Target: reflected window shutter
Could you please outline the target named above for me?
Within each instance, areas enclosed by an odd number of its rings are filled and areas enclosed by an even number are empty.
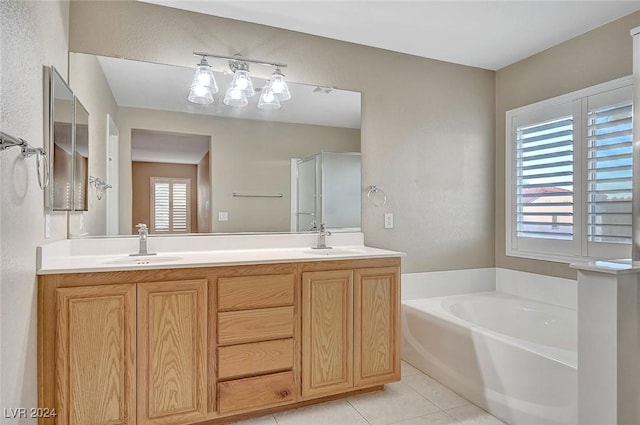
[[[167,181],[160,181],[156,180],[154,186],[154,230],[157,232],[170,232],[170,183]]]
[[[574,195],[573,176],[574,172],[573,153],[573,117],[569,115],[544,122],[518,127],[516,134],[516,183],[517,197],[516,204],[517,236],[522,237],[572,240],[574,236],[573,222],[574,204]]]
[[[156,233],[187,233],[191,231],[190,222],[191,207],[190,186],[191,180],[187,178],[173,178],[151,177],[153,197],[152,202],[152,231]]]
[[[173,201],[172,216],[173,232],[188,232],[188,221],[189,207],[188,186],[186,182],[174,182],[172,189]]]
[[[631,101],[620,104],[598,108],[588,112],[588,137],[587,141],[588,157],[587,186],[588,200],[587,204],[588,228],[587,232],[589,242],[631,243],[632,203],[632,148],[633,138]]]

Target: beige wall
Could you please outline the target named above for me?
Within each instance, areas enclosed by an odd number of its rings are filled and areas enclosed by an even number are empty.
[[[505,256],[505,112],[509,110],[580,89],[628,75],[632,74],[632,41],[630,30],[640,25],[640,11],[589,32],[500,70],[496,74],[496,181],[495,218],[496,244],[495,248],[496,266],[575,279],[577,273],[565,264],[509,257]]]
[[[132,210],[132,229],[135,229],[135,225],[139,223],[145,223],[151,230],[151,196],[150,181],[151,177],[187,178],[191,180],[190,187],[191,207],[190,205],[191,219],[191,232],[198,232],[197,181],[197,166],[190,164],[180,164],[141,162],[134,161],[131,168],[132,172],[132,191],[133,195]]]
[[[88,55],[69,54],[69,63],[70,87],[89,113],[89,175],[106,180],[107,118],[107,114],[111,115],[117,125],[117,106],[102,70],[96,58]],[[95,189],[91,186],[88,191],[88,211],[83,213],[70,213],[69,230],[70,234],[80,234],[101,235],[106,234],[106,197],[111,195],[112,191],[108,190],[101,200],[97,199]],[[84,214],[84,229],[79,225],[78,214]]]
[[[191,52],[201,50],[231,55],[239,52],[248,57],[265,58],[288,63],[287,77],[292,81],[331,86],[362,92],[362,115],[363,193],[369,185],[377,185],[385,191],[389,201],[385,207],[376,208],[363,199],[363,228],[367,245],[400,250],[409,253],[402,265],[407,272],[494,266],[494,127],[494,76],[493,72],[262,26],[135,2],[92,2],[72,2],[71,11],[70,50],[75,51],[194,67],[196,63]],[[395,229],[384,229],[384,212],[395,213]]]
[[[37,349],[36,246],[44,242],[44,212],[43,193],[38,187],[34,157],[23,160],[18,149],[13,148],[0,154],[0,407],[37,407]],[[65,79],[67,75],[68,19],[69,3],[54,1],[41,2],[21,1],[1,1],[0,7],[0,128],[9,134],[26,139],[34,146],[43,147],[43,65],[54,65]],[[66,213],[53,213],[51,240],[66,238]],[[4,419],[0,420],[4,424],[37,424],[37,419]]]
[[[131,176],[128,164],[131,159],[131,129],[150,130],[171,133],[204,135],[211,137],[210,158],[212,232],[290,231],[290,158],[297,156],[306,157],[322,150],[331,151],[360,151],[360,131],[351,129],[247,120],[134,108],[119,108],[120,148],[121,223],[131,223],[130,194],[126,191],[130,186]],[[232,196],[232,192],[283,192],[283,198],[237,198]],[[229,222],[217,222],[218,211],[228,212]],[[121,234],[128,231],[121,229]]]

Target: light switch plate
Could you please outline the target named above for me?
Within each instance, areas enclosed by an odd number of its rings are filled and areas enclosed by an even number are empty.
[[[228,212],[218,212],[218,221],[220,222],[224,222],[228,221]]]

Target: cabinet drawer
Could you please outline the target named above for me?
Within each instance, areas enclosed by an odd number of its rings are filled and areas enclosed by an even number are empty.
[[[218,278],[218,307],[220,311],[237,310],[244,309],[274,307],[280,306],[293,305],[294,299],[294,274],[283,274],[280,275],[246,276],[240,277]]]
[[[279,307],[273,308],[238,311],[222,312],[218,314],[218,342],[221,344],[236,344],[249,342],[288,338],[293,336],[294,322],[294,318],[293,307]]]
[[[287,339],[252,343],[223,347],[218,348],[218,375],[219,379],[223,379],[271,372],[293,368],[293,360],[294,348],[293,339]]]
[[[293,372],[283,372],[280,373],[236,380],[221,383],[218,385],[219,407],[219,413],[225,413],[247,409],[254,409],[271,405],[295,401]]]

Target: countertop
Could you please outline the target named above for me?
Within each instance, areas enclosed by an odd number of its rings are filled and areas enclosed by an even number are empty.
[[[67,240],[44,245],[38,248],[38,275],[69,273],[97,272],[206,267],[291,262],[328,261],[405,256],[404,253],[357,244],[363,239],[358,233],[356,237],[343,236],[336,239],[341,245],[335,245],[330,249],[312,249],[312,240],[298,235],[271,235],[265,240],[263,236],[249,236],[242,241],[249,249],[219,249],[221,238],[215,241],[215,249],[202,249],[203,239],[189,241],[188,237],[166,241],[153,238],[149,239],[149,251],[153,252],[153,245],[164,248],[155,255],[145,256],[130,256],[130,239],[136,242],[138,238],[122,238],[115,242],[106,238]],[[274,248],[263,248],[269,241]],[[127,243],[127,248],[121,248],[122,243]]]

